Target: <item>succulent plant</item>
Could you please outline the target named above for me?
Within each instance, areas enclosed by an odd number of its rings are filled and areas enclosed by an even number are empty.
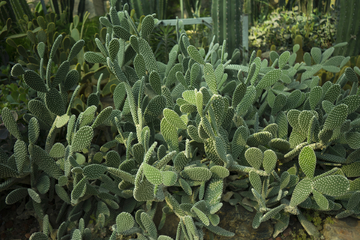
[[[240,54],[239,49],[242,44],[242,27],[241,18],[244,1],[233,1],[213,0],[211,7],[211,14],[213,19],[214,27],[213,34],[217,37],[216,42],[221,42],[226,41],[226,46],[224,43],[225,51],[235,57],[235,55]],[[223,60],[223,58],[220,59]]]
[[[204,239],[204,229],[219,235],[230,237],[235,235],[220,226],[218,212],[223,205],[222,198],[230,188],[234,188],[234,197],[227,200],[234,205],[239,204],[256,213],[252,223],[255,229],[263,222],[271,219],[276,223],[273,238],[286,229],[291,214],[296,215],[310,235],[318,236],[318,230],[302,215],[302,209],[312,209],[320,211],[336,211],[338,217],[359,216],[358,193],[360,189],[358,155],[360,147],[359,118],[360,97],[357,85],[346,91],[341,87],[348,82],[357,83],[360,72],[356,67],[347,69],[336,83],[328,82],[319,87],[319,77],[314,75],[321,69],[338,72],[347,58],[340,56],[331,57],[334,47],[325,51],[315,48],[303,57],[305,62],[295,63],[299,46],[295,46],[292,53],[286,51],[279,55],[275,52],[271,53],[271,67],[266,59],[262,60],[253,52],[247,66],[234,64],[228,58],[225,40],[221,46],[213,41],[206,52],[191,45],[186,34],[180,29],[179,43],[171,50],[167,65],[157,61],[149,45],[147,37],[151,32],[155,21],[152,15],[146,16],[139,28],[129,16],[127,4],[120,12],[116,8],[115,1],[111,1],[110,15],[99,19],[106,29],[105,40],[96,40],[99,52],[89,51],[84,53],[84,60],[91,64],[103,65],[109,70],[113,96],[113,107],[102,107],[99,96],[107,89],[101,87],[103,75],[99,74],[96,86],[85,102],[78,96],[80,75],[77,68],[70,70],[70,63],[82,50],[84,40],[78,40],[71,48],[68,56],[52,74],[52,62],[63,39],[62,35],[57,36],[50,51],[45,73],[42,64],[38,72],[25,69],[18,63],[11,71],[14,76],[22,75],[26,84],[37,92],[37,97],[28,102],[29,113],[23,117],[28,123],[27,134],[19,130],[10,110],[5,108],[1,111],[5,127],[15,137],[14,154],[10,156],[0,148],[0,191],[10,190],[5,200],[8,205],[25,200],[39,218],[43,231],[32,235],[33,239],[50,237],[50,229],[58,229],[56,238],[90,239],[91,232],[86,227],[92,218],[100,230],[113,221],[111,240],[121,236],[135,236],[142,239],[173,239],[158,232],[164,225],[167,214],[174,213],[179,219],[176,238]],[[57,203],[58,218],[50,225],[47,215],[52,199]],[[162,208],[163,215],[159,227],[153,220],[157,208]],[[44,43],[39,43],[37,49],[41,64],[46,53]],[[30,178],[30,184],[23,186],[18,179]],[[66,97],[75,88],[69,101]],[[41,140],[43,132],[47,133],[45,140]]]
[[[337,43],[346,42],[350,43],[349,44],[340,48],[338,48],[335,52],[336,56],[341,54],[346,55],[350,55],[355,56],[359,54],[360,50],[358,46],[358,41],[360,41],[356,38],[357,32],[357,27],[356,26],[347,28],[341,27],[346,25],[346,21],[356,21],[357,23],[357,16],[352,12],[355,11],[360,7],[359,2],[351,0],[352,1],[346,1],[348,2],[342,1],[340,2],[341,6],[348,6],[347,8],[345,7],[341,8],[340,16],[339,19],[338,26],[341,30],[337,32],[336,37]]]

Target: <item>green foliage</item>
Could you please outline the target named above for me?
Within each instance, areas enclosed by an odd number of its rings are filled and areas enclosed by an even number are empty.
[[[18,114],[22,116],[23,115],[25,106],[28,104],[29,100],[29,95],[31,95],[31,89],[29,92],[29,87],[25,85],[26,84],[22,81],[17,81],[16,83],[4,84],[0,85],[0,90],[2,93],[0,97],[0,105],[1,111],[6,107],[10,109],[11,110],[16,110]]]
[[[335,13],[328,13],[324,14],[316,10],[308,15],[300,10],[299,9],[287,10],[278,7],[264,18],[255,23],[254,26],[249,29],[249,47],[251,50],[260,49],[264,52],[270,50],[270,46],[273,45],[280,47],[285,47],[286,50],[290,50],[294,44],[293,41],[297,35],[301,35],[303,38],[303,47],[305,51],[309,51],[314,45],[322,48],[326,48],[333,43],[336,32],[335,23],[336,25],[336,18]],[[315,54],[316,49],[311,52]]]
[[[234,234],[218,226],[220,218],[217,214],[228,191],[233,191],[232,205],[238,203],[255,212],[253,227],[258,228],[262,222],[270,220],[275,222],[274,238],[288,227],[290,214],[296,215],[308,233],[317,236],[311,222],[305,219],[302,213],[304,208],[319,211],[334,211],[339,217],[358,216],[358,181],[347,178],[360,177],[358,157],[359,141],[359,95],[357,91],[344,90],[342,81],[356,82],[358,69],[343,71],[339,83],[328,82],[321,87],[315,74],[322,68],[340,71],[339,57],[331,57],[334,47],[321,53],[317,47],[304,57],[305,64],[295,63],[295,52],[271,53],[272,66],[252,53],[248,66],[239,65],[228,59],[225,40],[221,45],[212,42],[207,52],[192,45],[184,31],[179,37],[178,45],[171,50],[166,64],[158,61],[151,49],[148,38],[157,21],[148,14],[138,26],[127,11],[128,4],[120,11],[116,11],[115,1],[111,1],[110,18],[101,17],[100,21],[104,28],[96,43],[99,51],[83,51],[84,41],[79,39],[61,55],[67,37],[55,34],[51,48],[41,43],[37,44],[40,59],[39,66],[28,71],[16,64],[11,72],[15,77],[22,77],[27,85],[35,91],[36,98],[29,100],[26,114],[18,122],[9,108],[2,108],[2,120],[8,132],[16,138],[14,145],[0,150],[0,163],[1,191],[12,189],[6,195],[5,202],[9,205],[21,200],[33,208],[43,227],[44,232],[34,234],[31,238],[49,237],[52,228],[58,229],[57,238],[88,239],[92,232],[85,227],[93,220],[102,232],[110,222],[114,223],[110,239],[135,235],[140,239],[171,239],[160,235],[153,220],[157,207],[164,203],[162,225],[168,212],[179,218],[177,238],[202,239],[204,228],[218,235],[230,237]],[[49,223],[47,215],[54,211],[58,212],[57,220]],[[93,70],[86,64],[73,64],[75,57],[80,62],[82,57],[89,63]],[[113,94],[110,104],[103,97],[109,93]],[[97,82],[88,88],[85,79]],[[19,122],[26,124],[27,131],[20,129]],[[316,64],[311,66],[311,56]],[[300,51],[298,45],[293,51]]]

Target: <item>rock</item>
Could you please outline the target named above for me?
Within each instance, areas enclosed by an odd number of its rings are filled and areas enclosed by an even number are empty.
[[[89,1],[85,1],[85,10],[83,11],[88,11],[90,14],[89,18],[91,18],[97,16],[104,16],[106,12],[104,2],[103,0],[87,0]],[[78,9],[78,6],[80,2],[80,0],[75,0],[74,5],[74,9]],[[77,11],[74,11],[74,14],[77,14]],[[119,8],[118,11],[120,10]]]
[[[269,220],[261,224],[258,229],[252,229],[252,222],[255,215],[255,211],[251,213],[241,206],[237,204],[236,208],[225,202],[223,206],[217,213],[220,217],[220,221],[219,226],[231,232],[235,233],[234,237],[224,237],[214,234],[214,240],[229,240],[233,239],[240,240],[254,240],[267,239],[271,238],[273,231],[273,226]],[[205,238],[203,239],[207,240],[210,239],[209,231],[204,228]]]
[[[267,51],[263,53],[261,55],[262,60],[263,59],[270,59],[270,51]]]
[[[360,220],[359,220],[349,217],[342,219],[333,219],[334,223],[328,223],[324,224],[323,235],[325,239],[326,240],[348,240],[359,239],[360,233]]]

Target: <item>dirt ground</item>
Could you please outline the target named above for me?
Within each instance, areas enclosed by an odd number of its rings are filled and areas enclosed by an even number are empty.
[[[32,233],[40,231],[39,224],[37,220],[33,215],[34,213],[25,209],[22,203],[18,203],[11,205],[0,205],[0,240],[24,240],[29,239]],[[304,231],[301,225],[298,221],[296,217],[292,216],[290,220],[290,224],[288,228],[276,238],[271,238],[268,240],[300,240],[311,239]],[[5,204],[3,200],[1,204]],[[228,238],[223,238],[225,240]]]
[[[18,240],[29,239],[32,233],[39,231],[39,224],[35,217],[33,216],[31,212],[25,211],[20,212],[20,204],[16,204],[9,206],[5,206],[0,212],[0,240]]]

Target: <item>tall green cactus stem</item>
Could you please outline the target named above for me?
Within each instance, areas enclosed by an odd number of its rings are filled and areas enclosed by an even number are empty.
[[[337,29],[338,29],[336,37],[336,43],[348,42],[348,45],[338,48],[334,51],[334,55],[353,56],[359,55],[360,51],[360,17],[358,13],[360,9],[360,1],[356,0],[341,0],[340,3],[341,8],[340,9],[340,19],[338,23]]]
[[[243,0],[213,0],[211,8],[211,15],[213,19],[213,32],[216,37],[215,42],[221,43],[226,39],[226,51],[230,56],[236,48],[240,48],[242,44],[242,24],[240,20],[242,12]]]
[[[2,26],[5,26],[8,18],[11,18],[12,21],[16,20],[16,18],[14,14],[11,10],[11,5],[6,2],[5,1],[5,5],[4,3],[0,4],[0,24],[1,22]]]
[[[300,48],[297,53],[296,62],[300,63],[303,59],[303,55],[304,53],[302,48],[303,46],[303,37],[300,35],[296,35],[293,41],[293,43],[294,45],[299,44]]]
[[[144,15],[146,16],[147,15],[151,14],[156,13],[158,19],[165,19],[165,17],[167,5],[168,0],[157,0],[153,1],[145,0],[130,0],[130,5],[135,11],[137,18],[139,18]]]
[[[16,19],[12,19],[17,21],[15,22],[19,22],[21,20],[25,21],[24,20],[23,15],[24,17],[25,13],[30,20],[32,19],[32,15],[29,7],[26,1],[27,0],[10,0],[10,3],[13,11],[16,17]],[[23,24],[18,24],[22,31],[25,32],[26,30]]]

